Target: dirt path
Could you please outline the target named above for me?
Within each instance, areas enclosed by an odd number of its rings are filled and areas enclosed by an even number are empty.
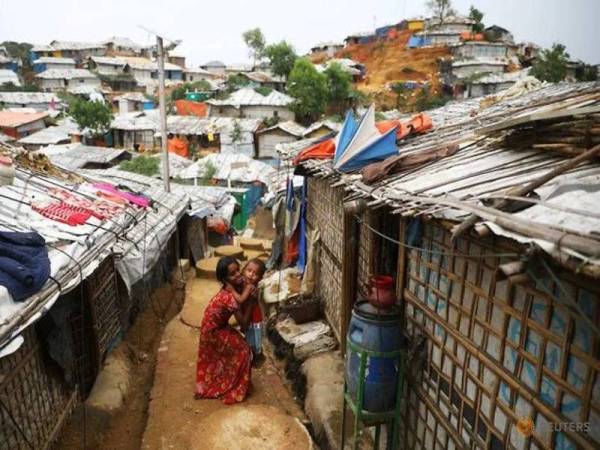
[[[148,420],[142,443],[142,449],[193,449],[222,448],[230,450],[295,449],[302,450],[310,448],[309,437],[303,427],[298,426],[298,420],[305,420],[303,413],[287,389],[272,357],[268,356],[264,365],[252,371],[253,392],[245,402],[234,407],[224,405],[218,400],[197,400],[193,398],[198,337],[198,329],[204,309],[219,287],[216,281],[195,278],[188,280],[185,305],[180,315],[171,320],[165,329],[158,351],[155,377],[150,402]]]

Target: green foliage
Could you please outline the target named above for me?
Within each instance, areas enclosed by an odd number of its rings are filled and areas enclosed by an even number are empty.
[[[75,121],[78,125],[81,131],[87,128],[96,136],[104,134],[109,130],[110,124],[113,118],[112,112],[110,106],[100,102],[83,100],[84,99],[75,99],[69,106],[69,114]]]
[[[159,173],[160,165],[160,160],[158,157],[154,157],[138,156],[129,161],[124,161],[120,163],[119,168],[126,171],[135,173],[147,176],[153,176]]]
[[[174,101],[182,99],[185,99],[187,92],[208,91],[213,90],[209,82],[205,80],[200,80],[195,82],[189,83],[185,83],[181,85],[174,89],[171,93],[171,100]]]
[[[358,106],[366,106],[370,104],[372,102],[368,95],[357,89],[353,88],[350,91],[349,97],[353,104],[353,105]]]
[[[227,84],[227,88],[231,93],[250,84],[250,80],[245,76],[241,74],[233,74],[228,77],[226,84]]]
[[[274,126],[279,123],[279,117],[266,117],[268,118],[264,118],[262,124],[267,128]]]
[[[329,91],[329,100],[333,103],[345,102],[349,97],[352,86],[351,83],[351,77],[349,73],[345,71],[339,63],[333,63],[328,66],[328,68],[323,72],[327,79],[327,83]]]
[[[409,91],[406,86],[403,82],[394,83],[391,87],[392,91],[397,94],[396,101],[396,109],[400,110],[404,109],[407,105],[408,101]]]
[[[452,7],[451,0],[429,0],[426,2],[426,6],[430,11],[434,17],[443,23],[445,18],[456,14],[455,10]]]
[[[375,114],[375,121],[378,122],[386,120],[386,116],[381,112],[380,111],[376,111]]]
[[[254,64],[256,66],[256,61],[261,59],[264,53],[266,42],[263,33],[259,27],[252,29],[248,30],[241,35],[246,45],[249,49],[249,56],[253,58]]]
[[[27,84],[26,82],[23,86],[18,86],[10,82],[5,84],[0,85],[0,92],[41,92],[41,89],[37,85],[33,84]]]
[[[240,142],[242,137],[242,130],[237,120],[236,122],[235,120],[231,134],[232,142],[237,143],[235,142]]]
[[[281,76],[287,79],[293,67],[295,62],[298,57],[293,47],[285,41],[280,41],[279,43],[268,45],[264,51],[264,56],[269,59],[272,72],[276,75]]]
[[[594,81],[598,80],[598,70],[596,66],[584,64],[580,69],[576,71],[576,77],[577,81],[585,82]]]
[[[213,179],[217,172],[217,168],[212,162],[208,161],[204,163],[205,171],[202,180],[209,181]],[[208,183],[203,183],[206,184]]]
[[[565,79],[567,72],[567,66],[569,55],[566,51],[566,47],[562,44],[554,43],[551,49],[543,49],[538,59],[533,65],[529,75],[531,75],[542,81],[555,82],[559,82]]]
[[[444,96],[438,95],[431,95],[428,87],[424,86],[418,94],[416,99],[415,106],[416,110],[420,112],[423,111],[438,108],[445,105],[449,101],[451,100],[451,97]]]
[[[264,96],[268,96],[273,90],[272,88],[262,86],[260,87],[254,88],[254,91]]]
[[[303,58],[296,59],[296,61],[288,79],[288,93],[295,99],[292,105],[292,109],[301,121],[307,122],[316,120],[324,112],[328,99],[328,84],[327,77],[323,74],[319,73],[311,62]]]
[[[21,43],[16,42],[12,41],[5,41],[1,43],[0,42],[0,46],[4,46],[11,57],[18,58],[22,59],[24,63],[28,61],[29,53],[33,45],[25,42]]]
[[[484,32],[483,31],[485,27],[482,21],[484,14],[479,10],[472,5],[470,8],[469,13],[469,18],[473,20],[475,23],[472,27],[473,32],[478,33]]]

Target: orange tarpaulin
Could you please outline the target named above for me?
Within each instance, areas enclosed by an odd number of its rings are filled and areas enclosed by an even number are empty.
[[[184,139],[178,138],[173,138],[168,140],[167,144],[169,153],[174,153],[180,156],[188,158],[189,154],[188,143]]]
[[[410,134],[416,134],[430,130],[433,126],[431,118],[427,114],[419,113],[407,121],[402,122],[396,119],[381,121],[376,123],[376,127],[381,134],[384,134],[391,129],[397,127],[396,138],[398,140],[402,139]],[[335,140],[332,138],[320,142],[300,152],[293,161],[294,165],[309,159],[332,159],[335,153]]]
[[[398,127],[396,137],[399,140],[411,134],[417,134],[431,129],[433,125],[430,117],[423,113],[419,113],[406,122],[402,122],[394,119],[377,122],[376,126],[382,134],[395,127]]]
[[[302,161],[310,159],[328,159],[333,158],[335,151],[335,143],[333,138],[331,138],[318,143],[304,150],[297,155],[293,162],[295,165]]]
[[[206,103],[190,101],[181,99],[176,101],[175,104],[178,115],[185,116],[191,115],[192,116],[203,117],[207,117],[207,107]]]

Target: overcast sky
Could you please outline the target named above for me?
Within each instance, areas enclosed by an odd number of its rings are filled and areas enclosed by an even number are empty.
[[[2,0],[0,11],[0,41],[7,40],[25,41],[43,45],[54,39],[65,40],[98,41],[114,35],[127,36],[140,43],[148,43],[152,37],[137,26],[139,25],[159,31],[169,38],[183,41],[177,52],[187,56],[190,67],[212,59],[220,59],[228,64],[248,61],[247,51],[241,39],[241,32],[257,26],[263,30],[268,42],[287,40],[302,54],[318,41],[341,40],[352,32],[373,30],[374,27],[397,22],[406,17],[426,14],[425,0],[207,0],[33,0]],[[598,20],[600,16],[600,0],[452,0],[455,8],[466,15],[471,4],[483,11],[485,25],[498,24],[512,31],[517,41],[532,41],[544,47],[556,42],[564,43],[572,58],[595,64],[600,63],[600,36]]]

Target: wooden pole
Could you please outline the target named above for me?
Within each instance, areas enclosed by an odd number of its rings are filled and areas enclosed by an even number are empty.
[[[164,64],[164,59],[163,38],[157,35],[158,60],[159,82],[159,101],[160,119],[161,139],[162,161],[162,175],[165,191],[170,192],[169,158],[167,148],[167,131],[166,116],[165,93]]]
[[[522,196],[526,195],[537,188],[556,177],[574,168],[580,164],[600,155],[600,144],[596,146],[576,157],[567,161],[544,175],[532,181],[521,187],[514,188],[509,191],[509,195],[516,196]],[[452,241],[456,240],[459,236],[476,224],[479,219],[477,215],[472,215],[455,228],[452,233]],[[493,203],[491,207],[495,209],[500,209],[507,206],[509,200],[498,200]]]

